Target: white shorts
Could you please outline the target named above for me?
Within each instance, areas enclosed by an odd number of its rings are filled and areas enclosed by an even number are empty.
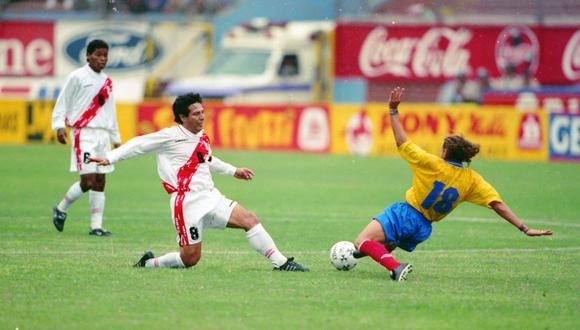
[[[71,157],[70,172],[79,172],[79,174],[95,173],[104,174],[112,172],[114,169],[114,165],[103,166],[99,166],[94,163],[86,163],[88,157],[105,157],[107,151],[111,150],[111,141],[110,134],[107,130],[87,127],[80,129],[80,143],[77,149],[75,138],[75,130],[74,127],[71,131],[70,137],[72,146],[71,151]]]
[[[170,205],[172,212],[172,217],[177,233],[177,241],[180,246],[192,245],[201,242],[203,237],[203,232],[205,228],[215,228],[224,229],[228,222],[232,212],[237,203],[227,198],[223,195],[215,188],[198,192],[188,192],[184,194],[175,193],[171,194]]]

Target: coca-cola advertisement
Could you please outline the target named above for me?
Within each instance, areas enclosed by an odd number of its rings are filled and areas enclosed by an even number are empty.
[[[8,22],[0,22],[0,77],[36,77],[53,76],[55,67],[55,53],[53,35],[53,23],[49,22],[26,22],[22,21]]]
[[[580,29],[576,27],[498,26],[416,26],[398,25],[394,23],[388,24],[360,23],[338,23],[336,31],[336,77],[341,78],[362,78],[378,81],[443,81],[453,78],[460,73],[474,75],[478,68],[485,68],[494,77],[499,77],[507,71],[530,74],[544,84],[570,84],[580,81]]]

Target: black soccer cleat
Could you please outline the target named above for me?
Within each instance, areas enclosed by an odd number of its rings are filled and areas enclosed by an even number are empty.
[[[146,251],[143,255],[132,267],[141,268],[145,267],[147,259],[148,260],[154,258],[154,255],[152,251]]]
[[[361,252],[357,249],[356,248],[353,252],[353,256],[355,259],[359,259],[367,256]]]
[[[407,277],[408,274],[412,272],[412,265],[407,263],[401,263],[398,267],[393,270],[390,275],[391,279],[397,282],[399,282],[406,281]]]
[[[97,229],[92,229],[89,231],[89,235],[96,236],[104,237],[111,236],[112,234],[112,233],[103,228],[95,228]]]
[[[293,257],[289,257],[285,263],[282,266],[278,267],[274,267],[273,270],[286,271],[308,272],[310,271],[309,269],[295,262]]]
[[[53,223],[56,229],[60,232],[62,232],[64,228],[65,221],[67,216],[67,213],[59,210],[57,206],[53,206]]]

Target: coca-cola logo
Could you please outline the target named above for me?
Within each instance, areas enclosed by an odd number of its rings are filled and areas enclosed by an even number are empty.
[[[110,46],[108,57],[107,70],[124,70],[137,69],[154,63],[161,57],[161,51],[159,46],[154,40],[149,38],[145,35],[132,31],[120,29],[105,29],[79,35],[75,37],[65,45],[65,52],[68,57],[76,63],[81,65],[86,63],[86,47],[89,42],[94,39],[101,39],[107,42]]]
[[[567,79],[574,81],[580,79],[580,30],[577,30],[570,39],[567,44],[564,53],[562,61],[562,69]]]
[[[495,53],[496,65],[501,72],[506,72],[510,71],[521,74],[526,71],[532,74],[536,73],[539,63],[539,42],[534,32],[526,26],[511,26],[505,28],[500,32],[496,41]]]
[[[421,77],[444,78],[452,77],[461,72],[469,72],[470,51],[465,47],[472,38],[472,32],[468,29],[460,28],[456,30],[447,27],[431,28],[419,38],[405,37],[400,38],[390,37],[387,29],[383,27],[377,27],[368,34],[364,41],[359,54],[359,68],[366,77],[376,77],[388,74],[400,77]]]

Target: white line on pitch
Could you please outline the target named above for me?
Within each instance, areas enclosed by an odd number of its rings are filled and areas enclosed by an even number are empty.
[[[483,248],[465,249],[445,249],[423,250],[412,252],[415,254],[421,254],[460,253],[471,253],[494,252],[515,253],[519,252],[523,253],[554,252],[575,252],[580,251],[580,246],[575,246],[571,247],[560,247],[552,248],[548,247],[540,248],[493,248],[487,249]],[[95,255],[95,251],[48,251],[44,250],[34,251],[10,250],[0,251],[0,255],[74,255]],[[252,255],[258,253],[250,249],[243,251],[205,250],[203,254],[228,255]],[[291,250],[284,252],[289,255],[295,254],[300,255],[313,255],[326,254],[329,252],[324,250],[312,251]],[[143,251],[134,253],[127,251],[120,252],[116,251],[113,255],[139,255]],[[104,250],[97,254],[107,255],[111,255]],[[171,252],[171,248],[165,252]]]

